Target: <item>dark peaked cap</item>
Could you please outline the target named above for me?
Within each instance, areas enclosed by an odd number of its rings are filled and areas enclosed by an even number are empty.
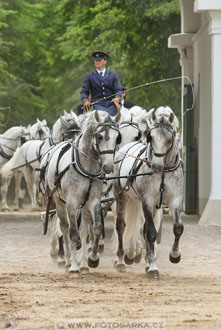
[[[96,60],[106,59],[106,58],[110,56],[106,53],[101,51],[97,51],[92,53],[92,57]]]

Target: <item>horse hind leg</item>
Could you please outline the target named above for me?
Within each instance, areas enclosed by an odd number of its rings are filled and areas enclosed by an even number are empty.
[[[58,237],[56,229],[57,215],[58,214],[55,214],[52,219],[52,234],[50,238],[50,255],[53,260],[57,260],[58,256],[58,249],[57,247]]]
[[[181,219],[181,212],[179,208],[177,208],[171,212],[173,215],[174,223],[173,228],[173,232],[175,237],[173,245],[169,255],[169,260],[173,263],[179,263],[181,259],[181,252],[179,246],[179,241],[184,229],[184,226]]]

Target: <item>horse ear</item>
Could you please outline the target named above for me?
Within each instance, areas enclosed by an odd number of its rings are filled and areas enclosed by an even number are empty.
[[[182,137],[181,130],[180,132],[176,134],[177,143],[178,149],[179,150],[183,149],[182,148]]]
[[[121,117],[121,113],[119,112],[118,112],[115,118],[115,122],[118,123],[119,122]]]
[[[63,116],[60,116],[61,123],[65,126],[67,126],[67,124]]]
[[[43,125],[47,125],[47,121],[45,119],[42,121]]]
[[[37,117],[37,122],[39,125],[40,121]]]
[[[95,114],[95,118],[98,123],[100,123],[100,119],[98,111],[96,109]]]
[[[28,133],[30,131],[31,125],[30,123],[27,127]]]
[[[153,121],[157,120],[156,119],[156,115],[155,110],[153,110],[151,116]]]
[[[66,115],[68,114],[66,110],[64,110],[64,116],[68,116]]]
[[[169,120],[170,123],[172,123],[174,119],[174,114],[172,113],[170,113]]]

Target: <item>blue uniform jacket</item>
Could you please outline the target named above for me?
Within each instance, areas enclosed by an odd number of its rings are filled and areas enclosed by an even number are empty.
[[[99,100],[102,100],[102,101],[98,103],[105,104],[109,105],[107,104],[115,97],[121,97],[122,93],[122,89],[119,78],[117,73],[106,70],[104,77],[100,77],[97,71],[95,69],[95,71],[87,74],[83,83],[82,87],[81,96],[81,100],[88,99],[89,93],[91,93],[92,97],[91,103],[95,102]],[[107,100],[103,101],[103,97],[107,97],[110,96]]]

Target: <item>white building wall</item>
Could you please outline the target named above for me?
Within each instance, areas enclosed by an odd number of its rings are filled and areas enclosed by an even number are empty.
[[[168,43],[169,47],[173,48],[177,48],[180,53],[181,57],[182,72],[193,72],[192,77],[194,84],[194,88],[196,95],[196,102],[194,110],[194,136],[197,140],[198,184],[198,212],[201,216],[199,224],[204,225],[221,225],[221,149],[220,145],[221,139],[221,0],[180,0],[181,14],[181,34],[170,36]],[[193,59],[186,60],[185,55],[187,49],[192,49]]]
[[[211,45],[210,38],[208,34],[209,25],[208,20],[202,19],[201,22],[201,28],[192,39],[194,52],[194,71],[193,78],[196,95],[195,114],[195,128],[198,150],[198,210],[199,214],[202,214],[209,197],[211,186],[211,163],[210,165],[211,157]]]

